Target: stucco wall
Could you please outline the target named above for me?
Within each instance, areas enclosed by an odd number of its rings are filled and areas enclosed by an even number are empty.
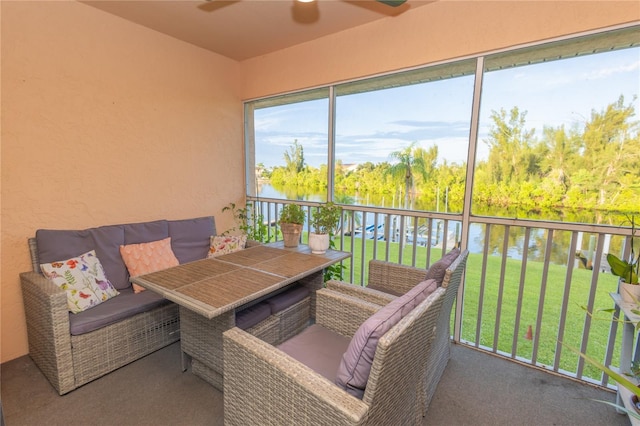
[[[222,207],[230,202],[238,202],[243,193],[242,106],[240,100],[240,65],[236,62],[126,21],[77,2],[10,2],[2,1],[2,189],[1,362],[29,353],[18,274],[31,268],[26,240],[39,228],[76,229],[116,223],[215,215],[219,231],[231,226],[230,216],[221,214]]]
[[[243,88],[243,98],[248,99],[332,83],[466,56],[508,47],[640,20],[640,8],[637,1],[480,1],[440,0],[394,17],[381,20],[270,54],[244,61],[245,81]]]

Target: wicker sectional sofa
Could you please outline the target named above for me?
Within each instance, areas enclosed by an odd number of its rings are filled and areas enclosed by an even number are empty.
[[[54,387],[61,395],[180,339],[180,322],[178,306],[149,291],[135,294],[129,281],[128,272],[119,252],[119,245],[143,243],[171,237],[171,247],[180,263],[205,258],[209,249],[211,236],[216,234],[213,216],[182,220],[160,220],[150,222],[105,226],[83,230],[38,230],[35,237],[29,239],[32,264],[32,271],[20,274],[27,327],[30,356]],[[40,272],[40,263],[61,261],[81,254],[89,250],[95,250],[109,280],[119,292],[117,296],[81,313],[73,314],[69,312],[66,292],[54,284]]]

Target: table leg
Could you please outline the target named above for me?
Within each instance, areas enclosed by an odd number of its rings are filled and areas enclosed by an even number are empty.
[[[182,372],[186,372],[188,368],[188,355],[181,349],[181,364]]]
[[[227,330],[235,326],[235,311],[226,312],[212,319],[208,319],[183,307],[180,307],[181,327],[181,348],[184,353],[191,357],[192,372],[222,391],[223,363],[223,341],[222,334]]]
[[[310,317],[315,321],[316,303],[316,291],[324,287],[324,275],[322,270],[305,277],[297,281],[302,285],[308,288],[311,292],[311,298]]]

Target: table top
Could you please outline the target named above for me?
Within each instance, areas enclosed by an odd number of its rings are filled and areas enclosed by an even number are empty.
[[[282,242],[272,244],[256,246],[210,259],[205,259],[187,263],[159,271],[131,278],[133,282],[157,293],[170,300],[196,312],[210,319],[223,313],[255,300],[351,256],[348,252],[329,250],[324,254],[312,254],[307,245],[300,245],[296,248],[285,248]]]

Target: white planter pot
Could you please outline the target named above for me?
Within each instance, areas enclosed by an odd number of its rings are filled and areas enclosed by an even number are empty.
[[[308,243],[311,250],[313,254],[324,254],[329,247],[330,244],[329,239],[329,234],[318,234],[311,232],[309,234]]]
[[[636,284],[629,284],[623,281],[619,281],[619,293],[623,301],[628,302],[640,303],[640,285]]]

